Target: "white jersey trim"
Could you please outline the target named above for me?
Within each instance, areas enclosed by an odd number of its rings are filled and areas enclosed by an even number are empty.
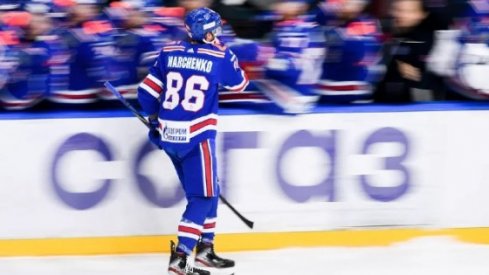
[[[159,98],[160,94],[158,93],[150,87],[144,83],[142,81],[139,86],[140,87],[145,91],[151,95],[152,96],[156,98]]]

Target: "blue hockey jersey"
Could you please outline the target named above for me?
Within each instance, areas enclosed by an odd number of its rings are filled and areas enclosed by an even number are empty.
[[[380,80],[382,71],[381,58],[381,52],[380,29],[378,21],[365,15],[360,15],[353,19],[343,19],[339,17],[338,12],[333,6],[327,3],[319,6],[316,16],[316,21],[320,24],[324,26],[326,41],[326,54],[323,65],[321,79],[315,92],[332,100],[352,101],[359,99],[370,98],[372,93],[372,85]]]
[[[60,56],[60,42],[57,36],[48,33],[28,38],[22,36],[26,26],[22,25],[14,26],[2,26],[0,33],[0,43],[3,45],[4,51],[2,58],[2,69],[8,76],[1,82],[4,82],[0,96],[1,105],[6,109],[14,109],[19,110],[31,107],[41,100],[47,97],[49,93],[59,87],[57,84],[66,80],[62,76],[64,71],[59,69],[58,65],[66,62]],[[26,18],[25,24],[29,24],[30,16],[24,18],[25,14],[16,13],[11,15],[13,20],[17,15],[17,23]]]
[[[109,74],[114,65],[114,43],[112,33],[112,27],[109,21],[102,20],[94,20],[85,22],[79,26],[74,28],[62,29],[57,33],[62,39],[67,48],[69,56],[68,63],[69,72],[67,90],[63,91],[59,90],[55,91],[51,94],[51,99],[56,102],[62,103],[77,104],[91,103],[98,100],[98,94],[101,90],[102,82],[108,80],[112,80],[113,75]]]
[[[151,64],[155,62],[159,52],[156,46],[157,33],[146,30],[142,29],[120,30],[115,35],[115,44],[114,67],[112,73],[114,80],[111,81],[126,98],[136,98],[136,90],[139,83],[146,75]],[[113,99],[112,92],[107,91],[100,94],[103,99]]]
[[[247,86],[248,82],[244,72],[239,66],[237,58],[231,50],[222,46],[206,44],[195,44],[184,41],[164,46],[154,66],[150,68],[150,72],[138,88],[138,99],[144,111],[148,114],[158,114],[160,124],[161,144],[164,148],[170,146],[184,148],[189,145],[194,145],[208,138],[215,138],[217,126],[218,98],[218,88],[220,84],[227,89],[235,91],[241,91]]]
[[[314,88],[321,74],[321,67],[324,57],[324,36],[317,24],[300,20],[293,20],[279,23],[274,30],[272,42],[276,50],[276,54],[273,58],[269,59],[265,67],[265,78],[256,80],[254,84],[266,95],[270,98],[272,102],[285,112],[290,113],[301,113],[309,111],[318,98],[314,91]]]

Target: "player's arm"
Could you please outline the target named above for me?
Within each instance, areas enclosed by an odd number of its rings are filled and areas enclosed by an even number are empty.
[[[236,55],[230,50],[226,48],[226,52],[221,70],[221,82],[222,86],[228,90],[233,91],[239,92],[244,90],[248,85],[249,81],[243,69],[240,68]]]
[[[154,65],[150,69],[148,74],[138,86],[138,100],[141,106],[145,113],[149,115],[153,115],[158,112],[160,103],[159,99],[163,91],[163,83],[162,79],[163,77],[162,70],[159,64],[164,64],[162,62],[163,54],[161,53]]]

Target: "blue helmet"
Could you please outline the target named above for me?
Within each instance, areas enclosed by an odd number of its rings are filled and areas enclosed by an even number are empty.
[[[205,37],[207,33],[211,33],[215,36],[220,33],[222,23],[220,15],[214,11],[208,8],[202,7],[204,8],[198,8],[191,11],[186,15],[185,20],[185,25],[188,33],[191,38],[198,41],[204,41]]]

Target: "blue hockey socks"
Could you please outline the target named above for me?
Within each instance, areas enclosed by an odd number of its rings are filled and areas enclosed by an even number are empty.
[[[187,206],[182,218],[179,224],[178,229],[178,242],[177,251],[187,253],[185,254],[190,255],[202,234],[203,228],[204,223],[214,204],[217,204],[213,201],[217,201],[217,197],[189,197]]]

